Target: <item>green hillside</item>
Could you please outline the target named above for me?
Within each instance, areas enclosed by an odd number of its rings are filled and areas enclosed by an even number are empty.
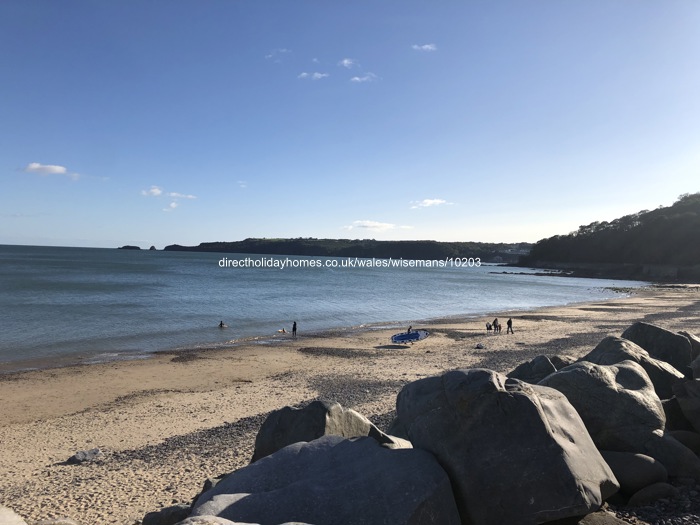
[[[527,252],[532,245],[525,243],[496,243],[419,241],[379,241],[371,239],[363,240],[304,238],[283,239],[249,238],[241,241],[229,242],[209,242],[190,247],[175,245],[165,246],[166,251],[190,251],[207,252],[288,255],[342,257],[383,258],[426,260],[464,257],[479,258],[484,262],[516,262],[519,256]]]

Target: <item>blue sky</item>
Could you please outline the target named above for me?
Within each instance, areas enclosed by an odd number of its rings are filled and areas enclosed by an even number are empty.
[[[579,0],[445,1],[133,0],[105,1],[3,0],[0,4],[0,243],[87,246],[194,244],[257,237],[416,239],[504,242],[530,241],[571,231],[584,224],[673,203],[681,193],[700,191],[700,2],[693,0]]]

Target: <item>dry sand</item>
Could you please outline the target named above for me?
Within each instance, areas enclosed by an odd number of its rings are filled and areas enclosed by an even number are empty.
[[[11,508],[29,521],[68,516],[82,524],[135,524],[148,512],[170,504],[190,502],[206,478],[244,467],[250,460],[256,431],[268,412],[286,405],[299,405],[319,398],[335,400],[362,413],[384,429],[393,416],[396,395],[405,383],[451,369],[483,367],[506,373],[522,362],[540,354],[582,356],[607,335],[618,335],[633,322],[645,321],[673,330],[700,333],[700,287],[652,287],[622,299],[521,312],[498,312],[504,331],[499,335],[486,335],[485,324],[496,315],[475,319],[445,319],[413,327],[429,329],[432,336],[411,346],[392,345],[388,339],[396,330],[341,331],[269,345],[252,345],[223,350],[162,354],[148,360],[119,362],[0,375],[0,503]],[[68,465],[65,461],[77,451],[98,447],[105,452],[104,459],[84,465]],[[505,334],[505,319],[513,317],[515,334]]]

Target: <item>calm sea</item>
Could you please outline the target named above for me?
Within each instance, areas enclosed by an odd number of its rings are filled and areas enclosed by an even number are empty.
[[[646,284],[638,282],[535,276],[534,270],[508,269],[519,273],[502,273],[504,268],[492,265],[432,267],[384,267],[382,261],[369,260],[376,266],[348,267],[357,260],[297,257],[80,248],[0,246],[0,361],[6,369],[36,360],[44,366],[64,362],[94,362],[114,359],[139,358],[158,350],[216,346],[254,337],[265,343],[280,337],[276,331],[297,321],[300,335],[329,329],[381,324],[400,326],[436,317],[479,314],[610,298],[620,295],[607,287],[618,286],[631,287]],[[222,319],[229,327],[222,330],[217,327]]]

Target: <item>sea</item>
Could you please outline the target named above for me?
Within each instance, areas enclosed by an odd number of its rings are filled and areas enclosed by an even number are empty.
[[[287,338],[293,322],[297,322],[299,336],[333,330],[401,328],[442,317],[468,317],[477,319],[509,310],[520,310],[621,297],[620,288],[629,289],[644,286],[645,282],[565,277],[539,274],[537,270],[486,264],[471,258],[434,261],[308,257],[91,248],[0,245],[0,370],[7,371],[128,359],[143,359],[159,351],[205,348],[232,347],[244,341],[265,345]]]

